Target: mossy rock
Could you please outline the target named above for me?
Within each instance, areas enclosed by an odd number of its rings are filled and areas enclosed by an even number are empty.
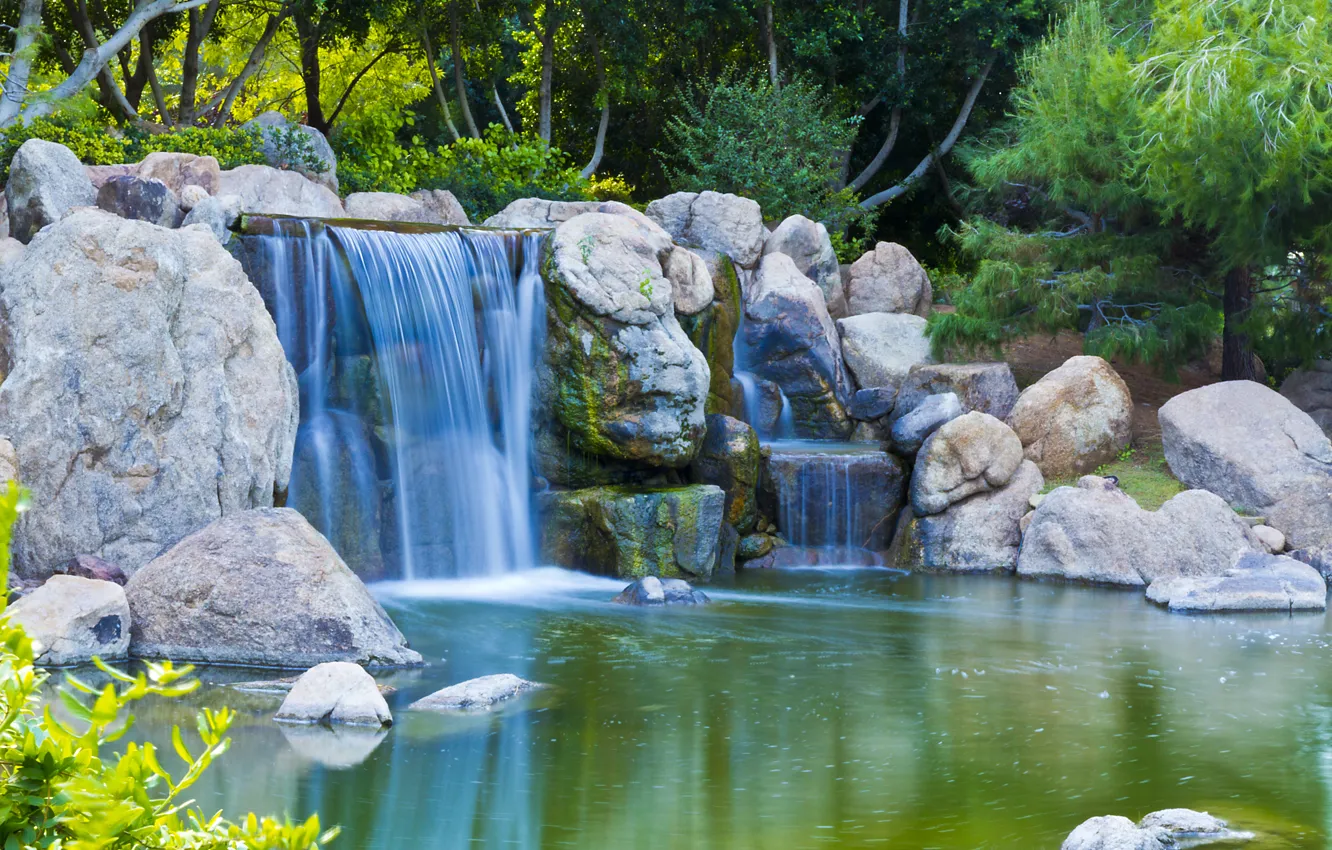
[[[722,414],[712,414],[707,417],[708,429],[699,453],[689,468],[690,480],[695,483],[716,485],[726,493],[725,520],[741,534],[746,534],[754,528],[758,515],[757,500],[760,471],[760,446],[758,437],[753,428],[741,421]]]

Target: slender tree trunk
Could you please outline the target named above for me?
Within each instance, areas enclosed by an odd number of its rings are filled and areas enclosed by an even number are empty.
[[[543,16],[542,57],[539,97],[539,137],[548,144],[552,142],[552,100],[554,55],[555,13],[553,0],[547,0]]]
[[[423,25],[421,33],[423,47],[426,54],[426,61],[431,77],[433,90],[442,113],[446,126],[455,142],[460,139],[460,134],[452,118],[450,109],[436,67],[434,50],[430,40],[427,28]]]
[[[322,133],[327,133],[327,125],[320,100],[321,88],[321,69],[319,53],[319,29],[305,14],[296,14],[294,18],[299,41],[301,73],[306,97],[306,123]]]
[[[1224,326],[1223,337],[1222,380],[1258,380],[1254,352],[1248,335],[1241,330],[1242,326],[1249,317],[1253,294],[1252,270],[1245,265],[1231,270],[1226,274],[1223,298]]]
[[[148,79],[149,84],[161,123],[169,128],[173,126],[173,121],[167,105],[165,95],[155,70],[155,45],[151,25],[144,28],[139,40],[140,44],[139,52],[140,62]]]
[[[18,116],[27,93],[32,61],[37,50],[36,43],[42,27],[42,0],[22,0],[14,47],[0,100],[0,128],[10,123]]]
[[[610,110],[610,96],[607,81],[607,76],[599,37],[594,36],[594,48],[599,89],[599,95],[602,99],[601,115],[591,158],[580,174],[582,178],[587,179],[594,175],[603,157],[605,140],[609,122]]]
[[[281,24],[293,9],[289,2],[283,5],[277,14],[270,16],[260,37],[252,49],[246,64],[241,71],[224,90],[212,99],[206,108],[211,109],[220,99],[220,106],[212,121],[213,126],[220,127],[224,125],[231,115],[236,99],[248,81],[262,66],[268,46],[280,28]]]
[[[188,30],[182,58],[182,79],[179,104],[177,110],[177,123],[188,126],[194,123],[197,116],[196,109],[197,87],[200,68],[200,50],[213,24],[220,4],[220,0],[211,0],[204,8],[191,10],[188,14]]]
[[[498,90],[496,82],[492,79],[491,86],[493,101],[499,113],[503,125],[510,134],[514,133],[514,129],[507,111]]]
[[[382,50],[378,53],[358,72],[353,77],[341,94],[333,110],[326,119],[325,123],[328,129],[320,130],[327,135],[348,101],[350,96],[368,72],[383,58],[391,53],[396,52],[399,46],[397,40],[393,37]]]
[[[769,75],[771,84],[774,89],[779,88],[780,83],[775,33],[773,0],[767,0],[765,8],[765,28]]]
[[[902,116],[902,105],[900,95],[898,101],[894,106],[890,116],[890,123],[888,136],[873,159],[851,183],[851,188],[859,191],[879,172],[891,153],[899,134]],[[897,70],[900,85],[905,91],[906,53],[906,42],[908,23],[908,0],[899,0],[898,11],[898,33]]]
[[[469,133],[475,138],[480,138],[481,136],[471,111],[467,95],[465,72],[465,61],[462,53],[457,3],[450,3],[450,46],[453,61],[455,90],[460,106],[460,111]]]

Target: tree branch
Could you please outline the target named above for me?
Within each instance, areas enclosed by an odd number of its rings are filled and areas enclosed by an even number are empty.
[[[352,92],[362,79],[383,57],[396,50],[399,46],[395,37],[359,71],[348,84],[332,112],[329,116],[326,123],[330,129],[333,125]]]
[[[588,179],[595,173],[603,156],[605,140],[609,122],[610,110],[610,97],[600,37],[594,35],[594,50],[596,58],[596,65],[600,94],[603,99],[600,120],[597,133],[595,138],[594,149],[590,160],[579,174],[584,179]]]
[[[890,129],[887,137],[873,159],[850,184],[851,188],[858,191],[872,179],[880,170],[895,146],[901,124],[902,108],[900,101],[894,105],[890,118]],[[899,0],[898,13],[898,37],[897,68],[899,84],[905,87],[906,57],[906,42],[908,22],[908,0]]]

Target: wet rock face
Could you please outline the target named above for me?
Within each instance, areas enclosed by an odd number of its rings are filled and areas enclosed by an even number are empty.
[[[696,312],[682,315],[680,298],[676,299],[677,318],[692,343],[706,358],[710,374],[707,400],[705,409],[708,414],[731,413],[736,404],[736,394],[732,385],[735,368],[734,346],[741,315],[741,286],[734,266],[729,258],[715,253],[677,248],[671,252],[671,257],[690,252],[703,262],[711,279],[711,301]]]
[[[758,437],[753,428],[741,421],[721,414],[707,416],[708,429],[701,450],[690,467],[690,478],[694,483],[716,485],[726,493],[725,520],[741,534],[746,534],[753,529],[757,521],[757,495],[760,473],[760,449]]]
[[[853,452],[816,452],[775,447],[764,456],[761,501],[764,514],[776,518],[779,531],[792,544],[802,547],[836,547],[874,551],[886,550],[891,542],[897,516],[903,504],[906,474],[899,459],[883,451],[860,449]]]
[[[783,220],[768,237],[763,250],[764,254],[781,253],[791,257],[799,271],[814,282],[823,293],[829,314],[836,318],[847,315],[840,267],[826,227],[803,216],[795,215]]]
[[[647,576],[628,586],[611,601],[617,604],[639,607],[690,606],[704,605],[710,602],[707,596],[701,592],[693,589],[687,582],[679,579],[659,579],[654,576]]]
[[[1080,356],[1072,358],[1022,392],[1007,419],[1022,441],[1026,457],[1039,465],[1046,476],[1056,477],[1087,473],[1114,459],[1128,446],[1132,430],[1133,404],[1127,385],[1107,362],[1100,357]]]
[[[1321,575],[1312,567],[1287,557],[1262,553],[1245,553],[1234,566],[1218,576],[1162,578],[1152,582],[1147,592],[1148,598],[1175,611],[1189,612],[1298,611],[1325,611],[1327,603],[1327,587]]]
[[[710,579],[723,557],[721,539],[726,497],[720,488],[709,484],[659,489],[626,487],[602,487],[543,493],[537,498],[541,527],[541,553],[545,562],[604,575],[626,578],[645,577]]]

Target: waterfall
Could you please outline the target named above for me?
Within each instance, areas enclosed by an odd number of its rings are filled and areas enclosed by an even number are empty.
[[[532,382],[545,324],[544,294],[538,268],[542,234],[458,229],[410,234],[283,220],[272,235],[249,237],[242,253],[273,314],[285,352],[298,372],[301,389],[301,422],[288,503],[302,511],[358,571],[369,577],[434,578],[492,575],[534,565],[534,537],[530,496],[530,433]]]

